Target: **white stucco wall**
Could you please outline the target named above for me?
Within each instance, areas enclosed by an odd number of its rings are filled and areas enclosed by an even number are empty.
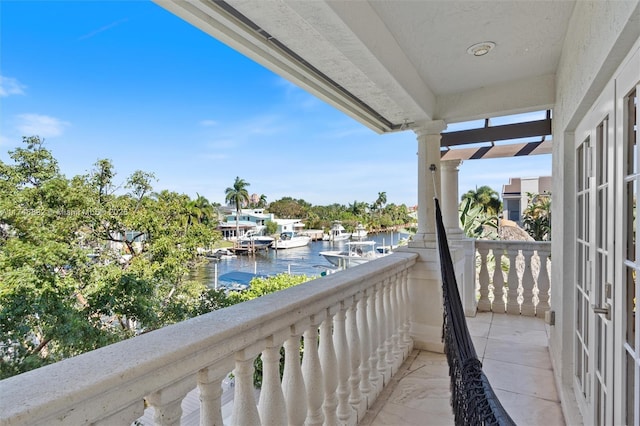
[[[557,312],[555,326],[551,327],[550,351],[562,398],[567,424],[572,424],[581,420],[572,404],[573,360],[574,282],[575,260],[574,251],[575,243],[575,173],[574,169],[575,157],[573,134],[577,124],[584,116],[640,35],[640,1],[578,1],[568,30],[556,77],[556,103],[553,113],[553,165],[552,214],[554,219],[552,233],[552,259],[562,260],[553,262],[552,269],[552,309]]]

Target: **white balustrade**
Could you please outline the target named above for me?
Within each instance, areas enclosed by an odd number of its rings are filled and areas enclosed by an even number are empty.
[[[285,351],[285,364],[283,377],[282,381],[283,391],[287,406],[286,406],[288,425],[303,425],[306,419],[307,413],[307,395],[300,362],[300,349],[301,337],[297,328],[303,329],[307,326],[301,326],[299,327],[292,327],[292,334],[290,338],[286,340],[284,345]]]
[[[360,357],[360,389],[362,398],[367,406],[372,397],[372,388],[370,380],[370,370],[371,340],[370,336],[368,314],[369,316],[369,304],[371,289],[365,289],[359,303],[357,310],[358,317],[357,321],[361,352]]]
[[[26,373],[1,381],[3,398],[0,425],[17,425],[94,424],[98,425],[131,424],[143,414],[146,402],[153,411],[153,422],[158,425],[178,425],[183,415],[181,406],[186,395],[198,387],[200,426],[279,424],[302,425],[355,425],[409,352],[412,342],[409,336],[409,302],[407,284],[408,270],[415,264],[417,255],[409,252],[398,252],[385,257],[272,294],[207,314]],[[262,389],[256,388],[254,363],[259,356],[262,362]],[[284,375],[280,377],[281,350],[284,345]],[[304,339],[302,364],[300,358],[300,339]],[[234,373],[227,389],[226,384],[229,373]]]
[[[318,351],[319,326],[326,317],[325,312],[311,317],[310,325],[304,333],[304,354],[302,364],[302,370],[307,396],[307,416],[305,422],[306,426],[315,426],[322,425],[324,421],[324,415],[322,410],[322,406],[324,399],[324,385],[323,374]]]
[[[475,240],[480,265],[478,269],[477,284],[479,288],[477,311],[490,311],[518,315],[544,317],[545,312],[549,310],[549,302],[550,284],[548,263],[551,250],[551,242]]]

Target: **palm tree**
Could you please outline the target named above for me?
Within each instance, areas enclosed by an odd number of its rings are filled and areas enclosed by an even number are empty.
[[[375,202],[374,204],[375,204],[377,208],[382,208],[387,203],[387,199],[386,192],[378,192],[378,197]]]
[[[266,207],[267,203],[267,199],[266,195],[262,194],[261,193],[260,198],[258,203],[258,207]]]
[[[480,187],[475,190],[470,190],[461,197],[461,201],[468,199],[472,199],[472,204],[481,206],[483,212],[492,216],[497,216],[501,210],[502,206],[502,203],[499,198],[499,194],[492,188],[486,185]]]
[[[236,240],[239,236],[239,214],[241,206],[245,204],[249,203],[249,195],[246,187],[251,185],[239,177],[236,177],[233,186],[225,189],[225,202],[230,204],[234,204],[236,208]]]

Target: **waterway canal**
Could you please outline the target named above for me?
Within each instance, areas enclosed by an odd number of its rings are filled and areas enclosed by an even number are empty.
[[[261,251],[251,255],[239,255],[235,258],[209,262],[194,272],[194,278],[206,282],[210,287],[214,287],[216,272],[218,277],[228,272],[235,271],[254,273],[264,275],[274,275],[282,273],[290,273],[296,275],[318,276],[323,272],[333,267],[320,253],[321,251],[336,250],[344,247],[344,242],[315,241],[304,247],[280,250],[271,249]],[[382,233],[369,235],[366,239],[375,241],[377,246],[395,244],[402,238],[408,238],[408,234],[396,233]]]

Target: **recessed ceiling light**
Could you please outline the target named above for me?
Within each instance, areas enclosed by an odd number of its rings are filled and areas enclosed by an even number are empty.
[[[477,43],[471,46],[467,49],[467,53],[474,56],[483,56],[488,53],[496,46],[494,42],[487,41],[483,42]]]

